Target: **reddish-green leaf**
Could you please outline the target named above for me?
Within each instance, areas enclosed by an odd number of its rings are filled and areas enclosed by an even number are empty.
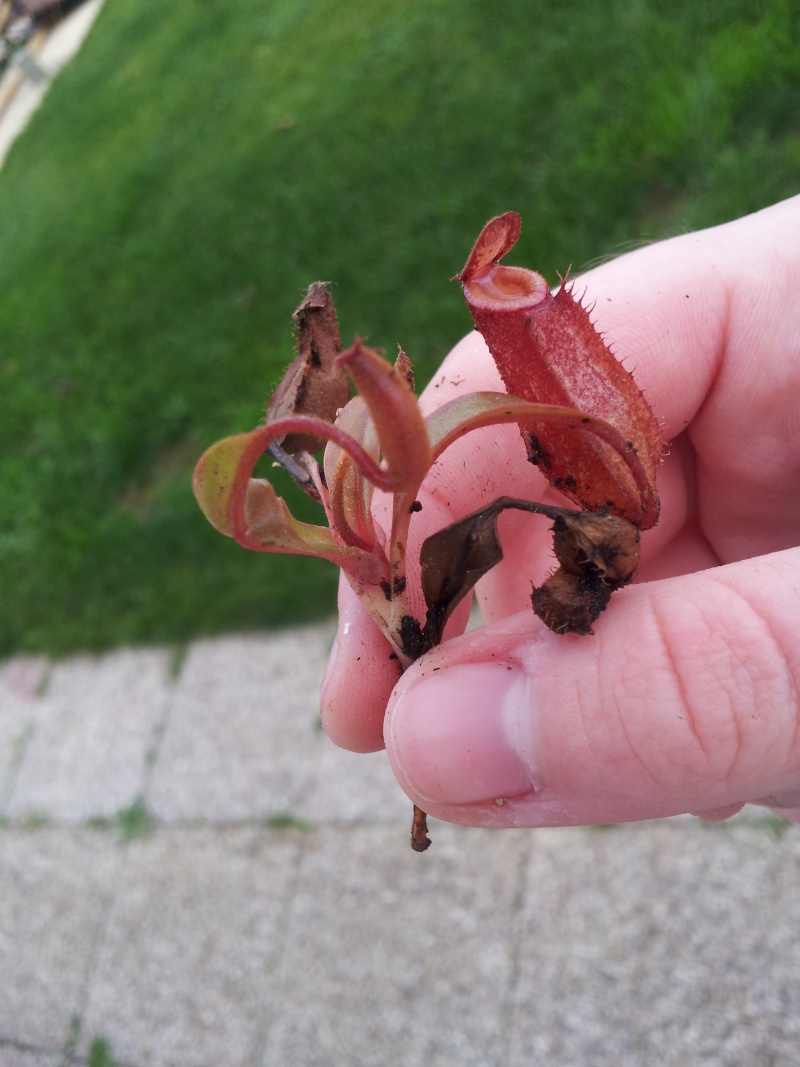
[[[395,492],[400,492],[418,485],[428,471],[432,457],[426,426],[410,381],[408,371],[410,365],[404,357],[393,367],[374,350],[357,342],[339,356],[338,364],[345,367],[352,377],[360,395],[364,398],[377,431],[385,464],[383,487]]]

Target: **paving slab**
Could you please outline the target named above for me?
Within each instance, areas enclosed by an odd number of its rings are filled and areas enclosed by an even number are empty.
[[[407,839],[383,827],[329,828],[313,836],[303,858],[291,912],[287,946],[279,975],[281,998],[261,1063],[361,1067],[454,1067],[505,1063],[510,985],[514,966],[514,917],[519,908],[519,879],[529,845],[529,834],[459,830],[436,823],[433,847],[423,855],[411,852]]]
[[[541,1062],[556,1067],[590,1064],[594,1067],[638,1067],[649,1062],[671,1067],[701,1064],[711,1067],[741,1067],[746,1064],[794,1067],[800,1059],[800,839],[793,831],[781,836],[744,824],[729,828],[674,822],[595,830],[546,830],[533,833],[519,929],[519,976],[514,996],[513,1036],[509,1067]]]
[[[333,636],[333,627],[309,627],[261,637],[233,638],[194,643],[174,688],[168,720],[147,796],[148,806],[156,816],[169,821],[199,819],[222,821],[262,818],[276,812],[293,811],[313,787],[323,749],[329,744],[319,728],[319,687]]]
[[[130,843],[124,878],[120,884],[97,967],[91,982],[83,1022],[87,1043],[93,1035],[105,1037],[119,1062],[145,1067],[248,1067],[281,994],[275,976],[285,940],[285,915],[296,884],[298,859],[305,835],[298,831],[168,829]]]
[[[36,725],[28,741],[7,807],[7,813],[14,821],[41,817],[62,822],[81,822],[91,818],[110,817],[131,806],[143,792],[148,771],[148,755],[152,750],[165,715],[169,697],[167,681],[169,656],[165,651],[124,650],[100,657],[79,657],[53,665],[44,695],[39,699]]]
[[[3,1042],[34,1046],[37,1051],[55,1053],[63,1049],[75,1017],[79,1016],[113,896],[124,867],[124,855],[115,837],[86,830],[44,829],[33,831],[3,831],[0,835],[0,987],[0,1064],[8,1051]]]

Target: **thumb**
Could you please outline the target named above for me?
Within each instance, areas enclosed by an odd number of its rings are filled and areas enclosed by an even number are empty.
[[[545,630],[531,614],[517,615],[447,642],[414,664],[399,681],[390,701],[384,737],[396,776],[409,796],[429,814],[456,823],[487,826],[543,826],[626,822],[685,813],[729,814],[745,801],[758,801],[783,809],[789,818],[800,814],[800,648],[796,639],[800,617],[800,550],[791,550],[694,574],[632,587],[618,594],[590,637],[560,636]]]

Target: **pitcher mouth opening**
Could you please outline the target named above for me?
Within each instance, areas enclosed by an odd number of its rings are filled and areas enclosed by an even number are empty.
[[[464,282],[464,287],[472,306],[483,310],[512,311],[537,307],[548,301],[551,297],[549,286],[545,278],[533,271],[519,267],[511,267],[495,264],[481,272],[477,272]]]

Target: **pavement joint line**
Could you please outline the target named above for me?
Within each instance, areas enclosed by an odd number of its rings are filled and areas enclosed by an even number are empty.
[[[327,830],[390,829],[396,828],[400,836],[407,837],[408,827],[394,818],[356,818],[337,816],[323,820],[308,820],[294,816],[291,812],[275,811],[257,815],[216,819],[205,817],[160,818],[148,813],[148,828],[131,834],[130,839],[153,835],[163,831],[228,833],[246,829],[259,830],[276,834],[299,833],[312,836]],[[124,842],[130,838],[118,825],[119,818],[126,815],[128,808],[111,817],[93,817],[79,821],[61,821],[50,816],[0,817],[0,833],[35,834],[44,830],[83,831],[114,834]],[[744,824],[750,828],[779,838],[794,829],[794,824],[768,816],[744,815],[734,820],[701,825],[697,828],[708,834],[727,834],[736,826]],[[620,832],[627,826],[660,825],[677,831],[691,822],[681,816],[649,820],[642,823],[618,824],[585,828],[596,834]],[[432,833],[440,825],[451,825],[431,819]],[[533,839],[537,831],[535,827],[529,830]],[[460,827],[466,831],[471,827]]]
[[[69,1067],[74,1062],[81,1035],[81,1030],[82,1022],[80,1013],[76,1012],[72,1016],[68,1024],[68,1030],[61,1055],[61,1062],[60,1067]]]
[[[26,752],[35,731],[33,723],[28,722],[14,739],[13,743],[14,751],[9,766],[8,774],[4,789],[0,794],[0,812],[7,810],[12,800]]]
[[[154,773],[158,763],[164,736],[168,728],[172,710],[174,705],[174,690],[177,676],[173,676],[170,664],[167,669],[167,678],[165,687],[170,693],[170,698],[164,701],[162,712],[160,716],[153,725],[150,740],[143,753],[144,766],[143,766],[141,795],[144,806],[147,812],[147,801]]]
[[[288,895],[288,907],[284,922],[281,927],[281,936],[275,969],[279,989],[284,985],[283,979],[286,973],[288,954],[288,947],[294,937],[297,920],[297,898],[309,845],[307,841],[301,841],[294,865],[293,875]],[[257,1025],[252,1045],[253,1055],[252,1063],[266,1063],[276,1019],[275,1007],[271,1004],[270,1011],[264,1011]]]
[[[510,938],[508,987],[504,1001],[504,1010],[505,1020],[503,1028],[504,1045],[502,1056],[498,1058],[498,1062],[508,1062],[511,1055],[511,1039],[517,1023],[517,995],[521,977],[521,956],[522,932],[525,915],[525,904],[530,876],[531,860],[534,845],[532,835],[524,843],[517,858],[516,885],[510,908],[512,932]]]
[[[78,1060],[78,1051],[83,1038],[83,1021],[87,1014],[91,993],[98,975],[103,950],[106,944],[114,912],[114,908],[119,896],[121,886],[125,885],[125,874],[128,863],[131,840],[121,842],[123,854],[117,879],[112,884],[103,903],[104,915],[95,932],[92,946],[89,953],[89,962],[83,986],[80,992],[78,1007],[73,1017],[74,1029],[71,1027],[65,1042],[62,1067],[69,1067]],[[113,1067],[124,1067],[121,1063]]]

